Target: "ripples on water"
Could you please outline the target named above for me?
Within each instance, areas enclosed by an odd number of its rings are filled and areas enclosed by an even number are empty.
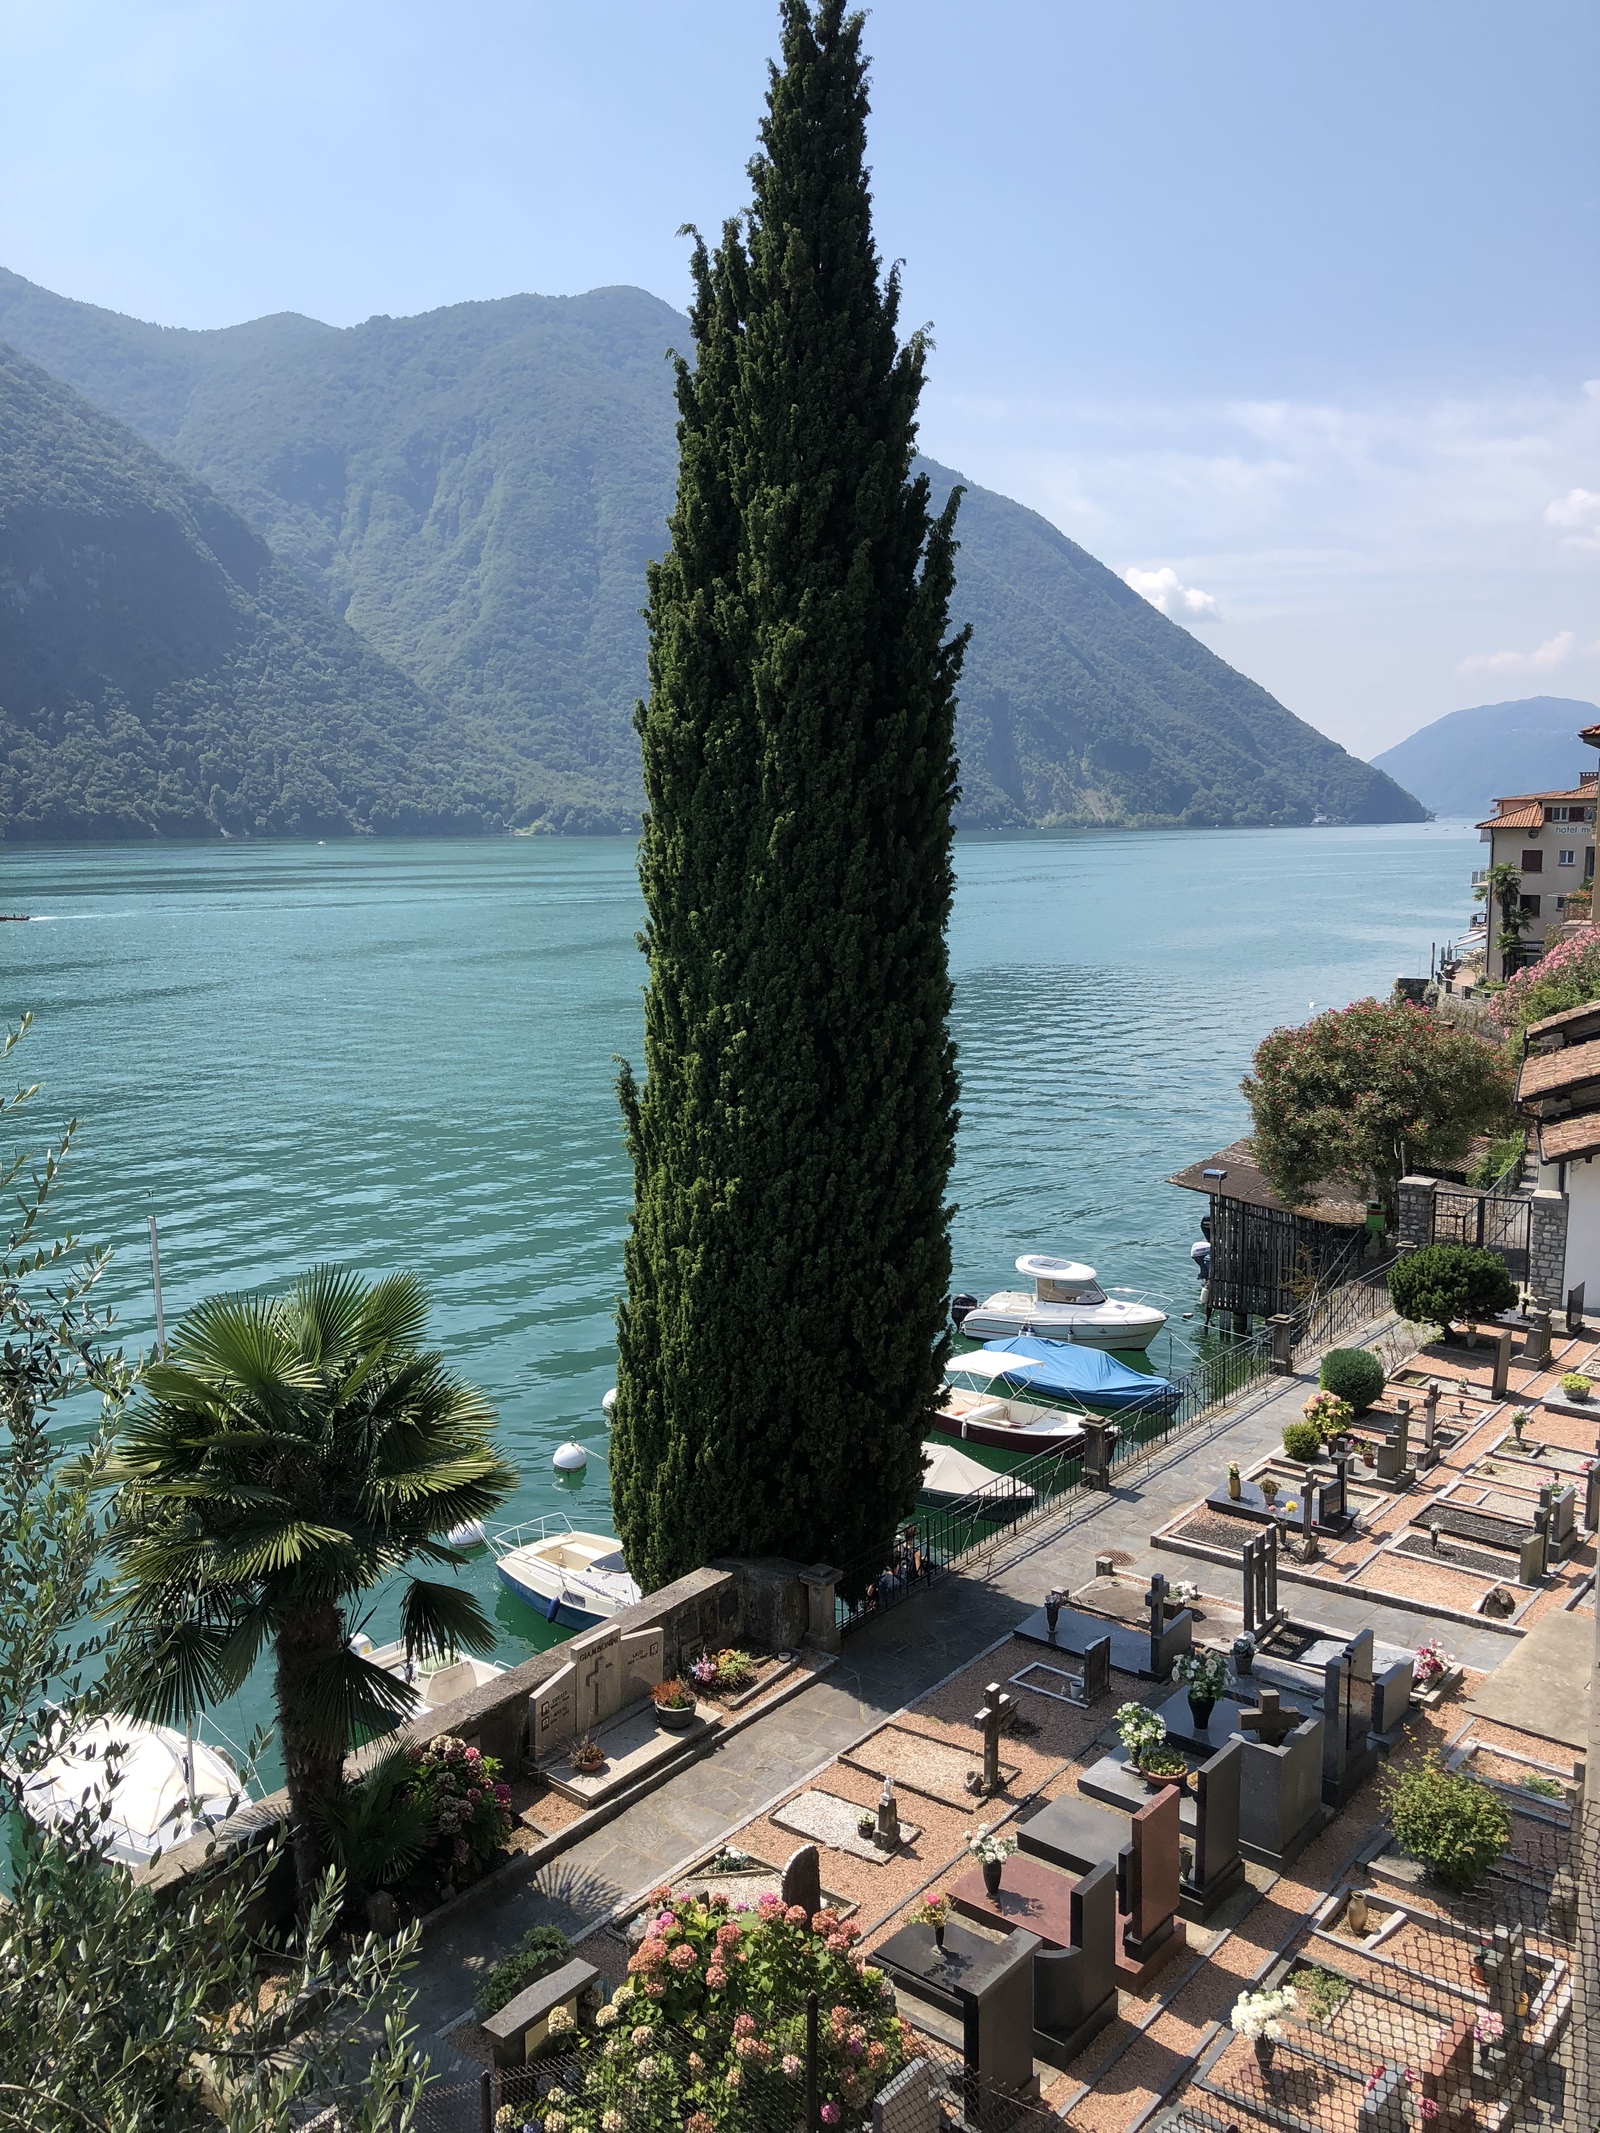
[[[84,1134],[61,1204],[74,1229],[118,1248],[109,1287],[133,1346],[153,1337],[145,1217],[159,1217],[168,1321],[212,1289],[274,1285],[317,1258],[420,1271],[434,1296],[434,1332],[456,1366],[492,1390],[523,1485],[507,1522],[563,1507],[581,1524],[607,1520],[601,1396],[614,1378],[612,1324],[630,1187],[614,1099],[614,1054],[640,1054],[639,902],[631,847],[614,839],[41,851],[6,854],[4,904],[45,922],[0,928],[6,1014],[36,1011],[23,1070],[47,1086],[34,1112],[42,1127],[77,1112]],[[1237,1085],[1255,1041],[1276,1023],[1386,987],[1464,924],[1476,839],[1459,824],[1404,828],[962,839],[951,942],[963,1087],[955,1233],[956,1285],[981,1293],[1005,1283],[1019,1250],[1070,1250],[1122,1285],[1191,1305],[1196,1202],[1163,1180],[1243,1129]],[[468,1576],[494,1607],[506,1659],[538,1647],[549,1632],[498,1587],[481,1559]],[[590,1449],[590,1473],[570,1489],[552,1475],[550,1451],[569,1435]],[[397,1611],[380,1603],[373,1628],[389,1633]],[[255,1695],[229,1731],[264,1714]]]

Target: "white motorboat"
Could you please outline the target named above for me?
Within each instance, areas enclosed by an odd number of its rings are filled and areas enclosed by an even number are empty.
[[[417,1713],[433,1710],[466,1695],[501,1675],[506,1669],[470,1655],[460,1655],[453,1659],[438,1657],[408,1657],[403,1640],[375,1647],[363,1632],[350,1639],[350,1649],[413,1687],[417,1693]]]
[[[1027,1254],[1016,1259],[1016,1270],[1033,1280],[1034,1292],[1006,1291],[995,1293],[963,1313],[958,1329],[969,1338],[990,1339],[1024,1333],[1111,1350],[1143,1351],[1167,1322],[1166,1314],[1151,1304],[1109,1298],[1099,1284],[1092,1266],[1043,1255]]]
[[[1023,1358],[979,1351],[951,1357],[932,1426],[938,1437],[958,1440],[1006,1455],[995,1463],[1001,1470],[1045,1453],[1072,1455],[1082,1450],[1086,1438],[1078,1417],[1053,1406],[1027,1401],[1017,1396],[1017,1387],[1036,1366]]]
[[[497,1576],[508,1589],[551,1621],[583,1629],[601,1623],[642,1598],[640,1587],[628,1573],[620,1542],[614,1537],[576,1530],[558,1513],[531,1524],[506,1529],[492,1536]]]
[[[62,1826],[88,1808],[94,1815],[108,1798],[111,1810],[99,1836],[110,1856],[128,1865],[141,1865],[193,1835],[214,1828],[247,1803],[246,1786],[228,1758],[215,1746],[173,1729],[113,1713],[60,1736],[49,1759],[24,1778],[21,1791],[28,1816],[43,1825]]]

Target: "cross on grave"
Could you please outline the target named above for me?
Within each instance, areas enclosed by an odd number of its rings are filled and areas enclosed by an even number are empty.
[[[1515,2064],[1521,2055],[1524,2016],[1519,2010],[1526,2007],[1526,1959],[1523,1928],[1520,1922],[1514,1926],[1496,1925],[1490,1945],[1482,1950],[1480,1959],[1489,1990],[1491,2009],[1499,2015],[1504,2026],[1498,2048],[1506,2063]]]
[[[1426,1464],[1430,1466],[1436,1462],[1436,1433],[1437,1415],[1440,1399],[1440,1387],[1437,1381],[1430,1380],[1423,1402],[1423,1449]]]
[[[897,1805],[895,1800],[892,1776],[885,1775],[876,1815],[876,1842],[886,1851],[897,1851],[900,1844],[900,1831]]]
[[[992,1795],[1001,1791],[1000,1758],[1000,1733],[1014,1710],[1014,1700],[995,1682],[985,1686],[985,1706],[975,1715],[974,1722],[981,1731],[983,1742],[983,1765],[982,1790],[985,1795]]]
[[[1145,1598],[1149,1617],[1149,1632],[1152,1639],[1158,1644],[1166,1625],[1166,1614],[1167,1582],[1163,1573],[1157,1572],[1152,1576]]]
[[[1292,1707],[1281,1709],[1279,1692],[1274,1688],[1261,1687],[1258,1705],[1240,1709],[1238,1719],[1239,1728],[1256,1735],[1263,1745],[1278,1746],[1304,1721],[1304,1713]]]

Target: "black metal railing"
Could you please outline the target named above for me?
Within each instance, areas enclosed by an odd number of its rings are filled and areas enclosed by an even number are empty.
[[[1042,1453],[1004,1472],[997,1472],[973,1494],[903,1521],[886,1560],[879,1552],[844,1565],[836,1594],[836,1621],[846,1631],[920,1592],[944,1573],[993,1552],[1016,1532],[1084,1491],[1082,1451]],[[1267,1375],[1271,1356],[1271,1333],[1265,1328],[1245,1337],[1224,1338],[1144,1409],[1125,1410],[1113,1417],[1085,1418],[1114,1423],[1117,1434],[1111,1448],[1112,1473],[1123,1476]]]
[[[1388,1293],[1388,1275],[1397,1258],[1392,1256],[1362,1274],[1309,1301],[1296,1315],[1292,1346],[1294,1353],[1318,1353],[1338,1343],[1347,1335],[1373,1322],[1391,1309]]]

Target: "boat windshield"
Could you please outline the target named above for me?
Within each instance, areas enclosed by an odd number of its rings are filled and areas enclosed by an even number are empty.
[[[624,1576],[628,1575],[624,1554],[619,1550],[603,1556],[596,1558],[590,1566],[594,1571],[611,1573]]]
[[[1077,1304],[1097,1306],[1108,1301],[1105,1293],[1097,1283],[1091,1282],[1078,1291],[1072,1300]]]

